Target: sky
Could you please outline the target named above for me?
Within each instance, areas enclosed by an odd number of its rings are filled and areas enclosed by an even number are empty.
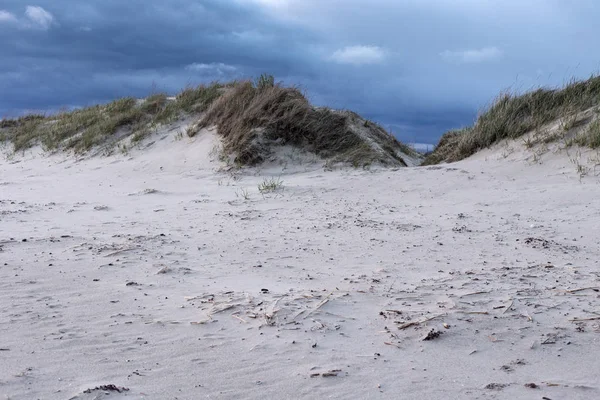
[[[268,72],[285,84],[300,86],[314,104],[352,110],[377,122],[405,142],[434,144],[445,131],[470,124],[501,90],[522,91],[541,86],[558,86],[573,78],[586,78],[600,70],[600,53],[597,46],[600,35],[600,2],[596,0],[173,0],[2,0],[0,7],[0,118],[31,112],[51,112],[90,105],[125,96],[143,97],[157,91],[174,93],[187,86],[218,80],[247,79]]]

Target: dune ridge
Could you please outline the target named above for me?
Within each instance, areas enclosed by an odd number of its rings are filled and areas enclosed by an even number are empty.
[[[143,144],[158,134],[177,130],[180,136],[194,136],[201,128],[214,128],[224,141],[223,149],[239,167],[256,165],[278,154],[276,149],[282,146],[291,146],[305,152],[314,154],[331,164],[341,163],[364,167],[374,164],[397,166],[417,165],[422,157],[416,152],[400,142],[376,123],[369,121],[350,111],[338,111],[312,105],[298,88],[285,86],[275,82],[272,76],[264,75],[254,81],[216,83],[185,89],[173,98],[162,93],[154,94],[144,99],[124,98],[106,104],[50,115],[28,115],[15,119],[0,120],[0,141],[12,147],[15,153],[38,145],[48,152],[65,151],[81,155],[111,154],[117,151],[126,152]]]

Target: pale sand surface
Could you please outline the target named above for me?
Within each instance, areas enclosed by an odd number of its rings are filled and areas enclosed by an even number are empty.
[[[600,209],[600,185],[594,175],[579,179],[571,163],[561,155],[549,155],[546,164],[530,165],[516,153],[505,159],[496,148],[456,164],[421,168],[325,171],[316,164],[285,170],[274,167],[236,175],[215,171],[221,166],[208,155],[216,140],[207,132],[193,141],[168,138],[130,156],[99,157],[77,162],[63,156],[2,158],[0,168],[0,399],[170,399],[233,398],[477,399],[600,399],[600,291]],[[285,187],[276,193],[261,195],[256,188],[265,178],[279,175]],[[130,389],[121,393],[88,389],[111,384]],[[444,334],[427,342],[421,339],[433,329]]]

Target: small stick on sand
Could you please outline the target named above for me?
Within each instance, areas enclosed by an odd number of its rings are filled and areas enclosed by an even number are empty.
[[[455,312],[458,312],[456,313],[472,314],[489,315],[489,312],[485,311],[464,311],[460,310]]]
[[[390,286],[388,290],[388,293],[390,293],[392,289],[398,278],[394,279],[394,280]]]
[[[222,304],[220,305],[214,306],[212,310],[209,312],[209,316],[225,311],[232,308],[236,306],[238,304]]]
[[[427,322],[440,317],[445,316],[445,314],[440,314],[435,316],[419,321],[413,321],[402,324],[398,326],[398,330],[403,330],[409,328],[409,327],[419,325]]]
[[[511,300],[510,304],[506,308],[503,313],[504,314],[509,311],[514,304],[514,299],[511,299]]]
[[[489,291],[479,291],[477,292],[469,293],[459,296],[460,298],[469,296],[473,295],[482,294],[492,293]]]
[[[568,290],[564,291],[567,293],[576,293],[581,291],[590,290],[599,291],[600,289],[600,287],[583,287],[585,288],[581,288]]]
[[[269,312],[268,310],[265,314],[265,316],[269,318],[273,318],[273,317],[278,310],[279,312],[279,309],[276,310],[277,303],[281,300],[281,297],[278,297],[269,308]]]
[[[292,322],[289,323],[294,323],[294,322],[296,319],[297,318],[305,312],[308,310],[302,310],[298,312],[292,317]]]
[[[588,321],[600,320],[600,315],[599,317],[581,318],[570,319],[569,321],[571,322]]]
[[[108,254],[103,257],[111,257],[116,255],[122,253],[129,251],[136,250],[140,248],[138,247],[131,247],[133,248],[128,248],[116,251]]]
[[[232,318],[233,317],[239,320],[244,323],[247,323],[247,321],[238,316],[234,314],[232,314]]]
[[[324,311],[324,313],[330,315],[344,319],[352,320],[356,320],[357,319],[353,317],[349,317],[338,314],[332,313],[328,311]]]
[[[211,294],[204,294],[206,295],[196,296],[184,296],[184,300],[189,301],[207,299],[207,298],[211,298],[215,295]]]
[[[320,302],[317,306],[304,316],[304,319],[308,318],[311,315],[328,302],[329,302],[330,298],[330,297],[333,293],[332,291],[327,297]]]

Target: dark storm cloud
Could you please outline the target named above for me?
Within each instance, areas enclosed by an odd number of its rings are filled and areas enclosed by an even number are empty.
[[[4,0],[0,8],[0,115],[15,115],[27,110],[47,110],[86,105],[128,95],[143,96],[154,90],[176,91],[186,85],[209,81],[251,77],[264,72],[272,73],[280,80],[304,88],[313,102],[338,108],[352,109],[383,124],[403,140],[434,143],[443,131],[472,122],[478,110],[502,89],[524,90],[538,85],[556,85],[573,76],[583,77],[599,69],[600,59],[593,37],[600,37],[600,5],[594,0],[569,1],[565,0],[495,1],[467,0],[242,0],[97,0],[93,1],[39,0],[29,4],[19,0]]]
[[[54,21],[47,29],[26,27],[23,3],[9,0],[5,9],[20,20],[0,25],[2,58],[0,62],[0,88],[3,94],[0,104],[0,113],[17,112],[24,109],[53,109],[64,106],[87,104],[126,95],[145,95],[156,85],[158,89],[173,91],[186,85],[221,78],[250,76],[265,68],[278,75],[296,71],[310,74],[310,70],[283,34],[286,28],[269,19],[256,8],[218,1],[170,1],[166,7],[162,1],[106,1],[88,2],[83,5],[67,1],[38,1],[37,4],[53,16]],[[310,35],[304,34],[303,43],[312,41]],[[192,68],[203,64],[206,68]],[[219,65],[232,66],[219,69]],[[295,34],[299,37],[303,34],[299,31]]]

